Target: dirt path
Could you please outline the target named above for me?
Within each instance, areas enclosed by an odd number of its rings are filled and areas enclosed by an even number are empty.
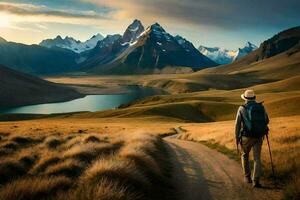
[[[226,156],[199,143],[175,139],[174,137],[169,137],[165,139],[168,142],[173,161],[175,167],[174,172],[174,180],[178,185],[181,190],[179,195],[182,195],[182,199],[189,200],[208,200],[213,199],[224,200],[228,199],[233,200],[237,199],[242,200],[250,199],[253,200],[257,199],[262,200],[280,199],[281,195],[281,191],[273,189],[272,185],[259,189],[252,189],[251,184],[244,183],[242,174],[242,170],[239,164],[235,161],[230,159]]]

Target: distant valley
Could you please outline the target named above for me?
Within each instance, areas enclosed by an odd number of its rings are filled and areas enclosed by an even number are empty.
[[[7,41],[4,39],[0,39],[0,59],[2,80],[3,84],[1,98],[4,99],[2,105],[11,105],[11,106],[62,101],[73,99],[89,94],[93,94],[105,91],[118,91],[120,85],[138,85],[162,89],[170,93],[183,93],[201,91],[211,89],[234,89],[252,86],[258,84],[283,80],[299,73],[299,54],[300,28],[296,27],[281,32],[261,43],[258,48],[249,42],[244,47],[236,51],[232,51],[216,48],[200,47],[200,51],[196,49],[192,43],[180,36],[172,36],[160,25],[156,23],[145,29],[142,23],[138,20],[134,20],[125,31],[123,35],[108,35],[104,38],[99,34],[94,36],[85,42],[81,42],[69,37],[45,40],[39,45],[26,45]],[[44,81],[26,74],[55,76],[47,80],[70,85],[75,85],[81,89],[77,90],[65,86]],[[87,84],[81,82],[85,79],[81,75],[89,76],[108,75],[128,75],[123,77],[106,78],[96,83],[97,77],[87,81]],[[20,97],[8,102],[14,96],[24,96],[25,93],[32,93],[29,100]],[[218,66],[216,58],[225,59],[228,64]],[[72,77],[64,79],[65,73],[76,74],[74,82]],[[148,74],[159,74],[151,76],[142,76]],[[82,90],[83,85],[88,92]],[[140,76],[130,76],[139,74]],[[229,55],[233,57],[225,57]]]

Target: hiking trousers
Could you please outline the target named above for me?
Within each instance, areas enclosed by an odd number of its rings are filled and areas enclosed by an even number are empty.
[[[261,155],[261,151],[263,140],[263,138],[254,138],[242,136],[241,145],[241,158],[244,176],[247,177],[251,177],[251,172],[249,162],[249,154],[251,150],[252,149],[253,149],[253,153],[254,165],[252,179],[254,181],[259,181],[260,178],[262,173]]]

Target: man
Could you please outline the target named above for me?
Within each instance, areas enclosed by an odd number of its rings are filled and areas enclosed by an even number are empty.
[[[245,100],[245,104],[239,107],[236,118],[235,130],[236,142],[241,145],[241,158],[245,182],[253,183],[253,187],[261,187],[259,180],[261,176],[262,171],[261,158],[261,149],[263,141],[264,135],[268,134],[268,127],[269,119],[267,114],[262,103],[256,103],[256,97],[253,90],[246,90],[240,97]],[[252,148],[253,150],[254,166],[252,178],[251,180],[251,173],[249,163],[249,154]]]

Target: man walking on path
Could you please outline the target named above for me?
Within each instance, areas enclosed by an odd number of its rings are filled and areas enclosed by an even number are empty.
[[[246,90],[240,97],[245,100],[245,104],[239,107],[236,118],[235,131],[236,143],[241,145],[241,158],[243,170],[245,181],[249,183],[253,183],[253,187],[261,187],[259,182],[261,175],[262,171],[261,158],[261,149],[263,141],[264,135],[268,134],[268,127],[269,119],[264,107],[261,103],[256,103],[256,97],[253,90]],[[253,150],[254,166],[252,178],[251,180],[251,172],[249,164],[249,154],[252,148]]]

